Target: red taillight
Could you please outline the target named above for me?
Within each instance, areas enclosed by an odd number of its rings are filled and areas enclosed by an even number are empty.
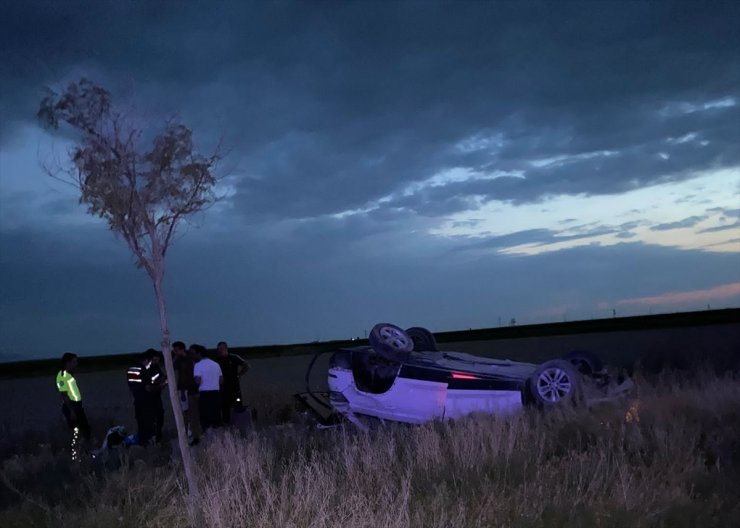
[[[452,372],[452,378],[455,379],[480,379],[480,378],[474,375],[456,372]]]

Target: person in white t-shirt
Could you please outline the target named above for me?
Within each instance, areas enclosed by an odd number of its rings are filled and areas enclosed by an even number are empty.
[[[201,345],[193,344],[190,348],[190,354],[195,364],[193,372],[195,383],[199,391],[199,410],[201,426],[204,431],[210,427],[218,427],[222,426],[221,412],[220,389],[223,382],[223,375],[220,366],[214,361],[205,356],[206,349]]]

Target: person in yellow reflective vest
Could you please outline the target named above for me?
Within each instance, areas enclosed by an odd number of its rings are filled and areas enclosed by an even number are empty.
[[[73,461],[80,460],[81,441],[83,439],[88,443],[90,439],[90,429],[82,403],[82,396],[74,376],[78,363],[77,356],[72,353],[65,353],[62,357],[61,368],[56,377],[56,385],[62,401],[62,412],[72,432],[71,448]]]

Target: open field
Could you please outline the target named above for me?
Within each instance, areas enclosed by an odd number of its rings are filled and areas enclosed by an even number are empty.
[[[689,377],[671,372],[651,382],[638,375],[636,391],[629,401],[590,410],[570,409],[546,413],[531,410],[512,417],[473,416],[456,422],[440,422],[417,426],[378,424],[367,434],[351,428],[320,430],[293,425],[265,428],[244,438],[226,431],[213,436],[194,451],[203,499],[189,509],[180,467],[168,448],[129,451],[115,470],[87,463],[71,470],[64,453],[48,446],[26,445],[27,453],[2,461],[0,489],[0,524],[4,527],[48,526],[81,528],[103,526],[344,527],[584,527],[727,527],[740,525],[740,376],[703,373]]]

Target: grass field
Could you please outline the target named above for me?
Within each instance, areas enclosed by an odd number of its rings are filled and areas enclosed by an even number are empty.
[[[544,414],[533,410],[506,419],[477,415],[459,421],[413,426],[375,423],[368,434],[349,428],[321,430],[309,426],[291,396],[304,388],[304,373],[312,355],[300,354],[251,358],[252,370],[241,382],[245,399],[259,414],[253,431],[245,437],[225,431],[194,450],[203,497],[197,505],[188,502],[177,454],[169,444],[159,448],[131,448],[123,457],[71,465],[52,372],[39,376],[5,378],[0,389],[0,513],[0,526],[96,527],[101,526],[413,527],[649,527],[740,526],[740,334],[740,323],[496,339],[468,339],[444,342],[443,349],[537,363],[577,348],[593,350],[611,364],[641,363],[634,395],[617,405]],[[133,411],[123,368],[81,372],[78,377],[98,445],[108,427],[119,424],[134,429]],[[317,364],[311,387],[321,389],[325,383],[327,355]],[[165,434],[173,435],[170,403],[166,401]]]
[[[0,487],[0,527],[51,526],[59,527],[144,526],[362,527],[688,527],[740,527],[740,375],[735,374],[693,373],[690,377],[674,371],[648,380],[638,374],[636,390],[629,400],[609,406],[544,413],[532,410],[507,419],[476,415],[456,422],[440,422],[417,426],[377,423],[368,434],[345,428],[322,430],[288,423],[263,427],[244,438],[227,432],[215,435],[195,451],[202,498],[196,505],[188,502],[177,457],[166,448],[128,451],[120,468],[110,469],[91,463],[72,468],[57,434],[24,436],[22,431],[5,430],[5,442],[12,441],[21,453],[3,459]]]

